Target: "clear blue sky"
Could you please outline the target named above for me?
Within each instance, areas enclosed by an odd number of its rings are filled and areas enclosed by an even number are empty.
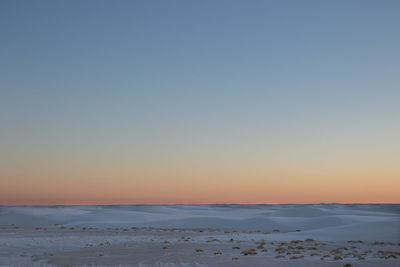
[[[355,167],[376,165],[373,171],[384,176],[388,168],[388,186],[400,173],[395,163],[400,159],[400,1],[113,1],[4,1],[0,2],[0,157],[4,183],[14,190],[21,184],[38,179],[62,181],[57,175],[65,169],[75,169],[74,177],[95,179],[99,165],[110,164],[117,167],[108,169],[110,174],[120,175],[121,169],[128,181],[141,181],[146,174],[155,181],[169,180],[148,169],[136,169],[148,164],[171,176],[192,179],[190,170],[179,170],[183,164],[198,173],[211,165],[220,166],[207,172],[208,177],[228,177],[232,168],[245,177],[254,175],[266,181],[281,174],[281,165],[301,173],[306,166],[322,165],[331,171],[344,168],[351,162]],[[2,202],[35,201],[35,197],[23,199],[23,192],[19,191]],[[339,177],[361,176],[367,170],[355,169]],[[292,173],[288,179],[303,179],[307,172],[297,177]],[[47,170],[48,163],[56,167],[51,172]]]

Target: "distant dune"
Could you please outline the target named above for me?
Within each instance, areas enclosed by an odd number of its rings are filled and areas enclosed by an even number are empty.
[[[270,231],[278,229],[287,231],[301,229],[302,231],[291,234],[293,238],[305,235],[326,240],[345,240],[349,238],[369,240],[369,239],[400,240],[400,222],[399,205],[391,204],[361,204],[357,205],[325,204],[315,204],[313,205],[155,205],[97,206],[30,206],[0,207],[0,225],[15,224],[28,226],[62,224],[66,226],[108,227],[164,227],[187,228],[208,228]]]

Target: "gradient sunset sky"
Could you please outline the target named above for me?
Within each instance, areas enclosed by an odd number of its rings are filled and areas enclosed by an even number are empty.
[[[1,1],[0,6],[0,205],[37,204],[242,203],[400,202],[400,1],[354,1],[118,1]]]

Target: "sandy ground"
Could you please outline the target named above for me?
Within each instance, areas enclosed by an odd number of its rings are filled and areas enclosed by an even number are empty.
[[[162,205],[92,206],[26,206],[12,207],[0,206],[0,266],[215,266],[375,266],[400,266],[400,205],[390,204],[347,205],[337,204],[288,205]]]
[[[400,266],[400,243],[378,241],[349,240],[345,241],[323,241],[311,239],[282,241],[275,237],[289,235],[289,231],[274,232],[221,230],[209,229],[185,229],[163,228],[113,228],[67,227],[60,225],[41,227],[32,227],[12,225],[0,227],[0,266],[7,266],[156,266],[332,266]]]

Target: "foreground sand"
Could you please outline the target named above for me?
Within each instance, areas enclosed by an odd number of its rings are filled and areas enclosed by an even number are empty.
[[[310,239],[282,241],[285,236],[290,236],[293,232],[276,230],[271,232],[204,229],[184,229],[143,227],[121,228],[66,227],[62,225],[56,225],[43,227],[9,225],[0,227],[0,266],[99,266],[103,265],[122,266],[312,266],[400,266],[400,243],[390,242],[377,240],[373,241],[353,240],[341,241],[327,241]]]

